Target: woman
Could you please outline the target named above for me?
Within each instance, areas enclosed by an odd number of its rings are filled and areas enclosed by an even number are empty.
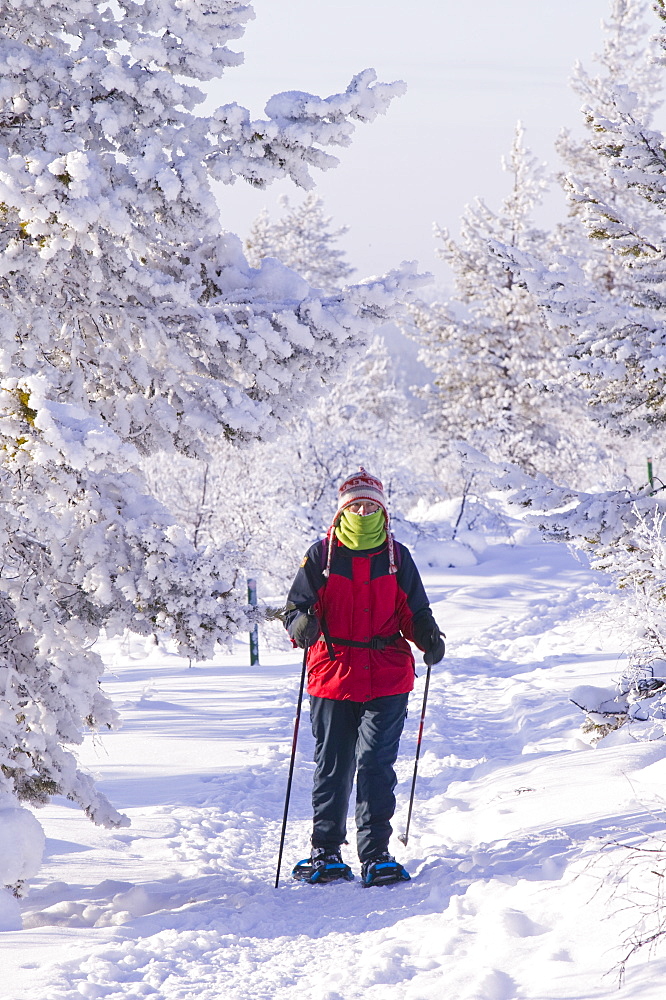
[[[409,639],[423,651],[426,664],[438,662],[444,654],[444,641],[430,609],[419,573],[407,548],[393,539],[382,483],[362,468],[340,485],[338,511],[326,537],[309,548],[288,594],[286,627],[295,645],[307,649],[308,690],[315,749],[312,850],[310,858],[296,864],[292,876],[313,883],[353,877],[339,850],[346,841],[346,816],[355,771],[357,782],[356,809],[357,844],[364,886],[410,879],[408,872],[388,853],[392,817],[395,810],[395,762],[416,670]]]

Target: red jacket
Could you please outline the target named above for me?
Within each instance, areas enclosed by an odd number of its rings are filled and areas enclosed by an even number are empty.
[[[332,699],[364,702],[379,697],[409,692],[413,688],[415,672],[414,658],[407,640],[415,641],[421,648],[420,635],[436,626],[418,571],[407,548],[400,543],[395,543],[397,572],[390,575],[387,544],[368,550],[351,550],[334,538],[329,578],[323,575],[326,558],[326,539],[315,543],[308,551],[296,575],[288,596],[286,623],[288,631],[302,613],[314,608],[322,629],[322,636],[307,650],[308,694]],[[348,640],[367,644],[375,637],[394,638],[383,648],[346,645],[335,640]]]

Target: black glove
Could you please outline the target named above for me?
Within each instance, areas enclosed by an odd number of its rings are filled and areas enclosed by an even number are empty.
[[[317,641],[321,632],[320,624],[318,619],[315,615],[307,613],[302,613],[296,620],[291,631],[292,638],[298,647],[303,648],[310,646]]]
[[[425,649],[423,658],[426,665],[431,666],[439,661],[444,657],[445,651],[445,647],[444,636],[436,626],[427,637],[424,642]]]

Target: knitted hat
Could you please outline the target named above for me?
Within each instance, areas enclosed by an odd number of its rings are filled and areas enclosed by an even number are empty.
[[[351,475],[341,484],[338,494],[338,513],[351,504],[364,500],[368,500],[377,503],[387,513],[387,505],[381,481],[368,473],[361,465],[358,472]]]
[[[334,520],[327,534],[328,548],[326,566],[323,572],[325,577],[329,576],[336,527],[344,510],[352,504],[364,500],[368,500],[378,504],[385,514],[386,518],[386,529],[389,558],[389,571],[392,575],[397,572],[395,557],[394,539],[390,529],[390,519],[382,482],[368,473],[361,465],[358,472],[351,475],[339,487],[338,509]]]

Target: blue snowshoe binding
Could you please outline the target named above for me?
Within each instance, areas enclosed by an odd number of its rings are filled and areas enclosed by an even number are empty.
[[[392,884],[398,882],[411,880],[411,877],[405,868],[400,864],[389,853],[385,853],[373,859],[362,862],[362,881],[363,887]]]
[[[298,862],[292,870],[292,877],[297,880],[307,882],[311,884],[323,884],[339,880],[350,881],[355,879],[350,867],[343,862],[339,850],[332,850],[324,848],[313,848],[311,857]]]

